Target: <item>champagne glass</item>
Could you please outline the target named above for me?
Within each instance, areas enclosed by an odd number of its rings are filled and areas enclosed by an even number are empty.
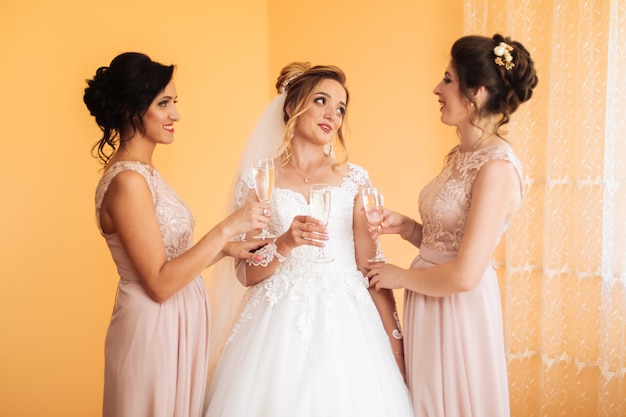
[[[258,158],[253,160],[253,175],[255,190],[259,201],[266,203],[270,203],[274,188],[274,168],[273,159],[269,158]],[[271,239],[277,237],[269,232],[266,226],[261,233],[254,237],[258,239]]]
[[[330,213],[331,197],[331,190],[329,185],[325,184],[312,184],[310,188],[310,207],[312,216],[323,222],[326,227],[328,223]],[[322,263],[330,262],[335,259],[325,254],[323,247],[319,247],[318,256],[312,259],[313,262]]]
[[[362,190],[362,197],[365,213],[369,224],[374,227],[380,230],[380,224],[383,219],[383,213],[384,199],[380,190],[375,187],[364,187]],[[367,260],[369,262],[384,262],[390,259],[384,256],[380,243],[378,234],[375,240],[376,248],[376,253],[374,257]]]

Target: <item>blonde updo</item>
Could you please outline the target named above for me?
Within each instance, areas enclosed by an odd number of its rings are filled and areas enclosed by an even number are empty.
[[[283,120],[286,125],[286,132],[283,140],[281,160],[285,166],[292,154],[291,140],[299,116],[307,110],[310,103],[310,99],[316,87],[325,79],[331,79],[337,81],[344,89],[346,93],[346,112],[343,117],[343,122],[337,132],[337,145],[345,157],[339,163],[347,161],[347,151],[345,141],[344,128],[346,121],[349,99],[349,92],[346,86],[346,77],[343,71],[335,66],[313,66],[308,62],[293,62],[284,67],[281,71],[275,86],[279,94],[286,94],[285,103],[283,110]]]

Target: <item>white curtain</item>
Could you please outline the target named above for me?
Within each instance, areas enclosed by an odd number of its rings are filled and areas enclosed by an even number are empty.
[[[490,36],[498,32],[522,42],[531,52],[538,70],[539,84],[532,99],[513,115],[508,137],[524,165],[526,194],[523,205],[497,252],[504,314],[512,416],[626,416],[626,0],[575,1],[569,0],[466,0],[463,32]]]

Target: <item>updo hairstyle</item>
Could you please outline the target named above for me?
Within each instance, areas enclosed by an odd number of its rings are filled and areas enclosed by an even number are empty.
[[[299,116],[309,108],[314,90],[324,79],[331,79],[337,81],[344,89],[346,93],[346,112],[342,119],[342,124],[337,131],[337,142],[345,158],[337,164],[347,161],[347,151],[345,141],[344,128],[346,121],[349,98],[349,92],[346,86],[346,77],[343,71],[338,67],[321,65],[313,66],[308,62],[293,62],[282,69],[275,85],[278,93],[286,94],[285,104],[283,108],[283,119],[286,125],[286,130],[283,142],[283,151],[280,159],[285,166],[292,154],[291,140]],[[291,117],[288,113],[287,109],[290,109]]]
[[[101,161],[105,165],[118,147],[119,142],[132,138],[138,130],[143,132],[144,128],[143,117],[154,99],[167,85],[172,80],[174,65],[167,66],[151,60],[146,54],[131,52],[119,54],[109,65],[98,68],[94,77],[87,81],[88,86],[84,91],[84,102],[103,133],[102,137],[93,147],[93,152]]]
[[[481,108],[477,108],[474,118],[477,119],[492,115],[502,115],[501,119],[496,123],[496,131],[510,120],[510,115],[516,111],[521,103],[525,102],[531,98],[538,81],[534,63],[528,51],[521,43],[496,33],[492,38],[480,36],[466,36],[459,39],[454,43],[451,49],[451,64],[456,71],[459,82],[459,88],[462,94],[471,102],[476,105],[472,97],[472,89],[483,86],[487,89],[489,96],[488,100]],[[496,56],[494,50],[502,41],[511,47],[510,53],[513,65],[509,70],[505,65],[500,65],[495,62]]]

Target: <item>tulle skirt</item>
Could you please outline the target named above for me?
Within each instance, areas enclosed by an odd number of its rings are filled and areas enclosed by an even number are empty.
[[[357,273],[353,276],[326,276],[322,279],[298,279],[277,276],[250,289],[242,316],[222,354],[208,388],[208,417],[252,417],[256,416],[289,417],[357,416],[362,417],[408,417],[413,415],[408,390],[396,364],[388,337],[361,275]]]

